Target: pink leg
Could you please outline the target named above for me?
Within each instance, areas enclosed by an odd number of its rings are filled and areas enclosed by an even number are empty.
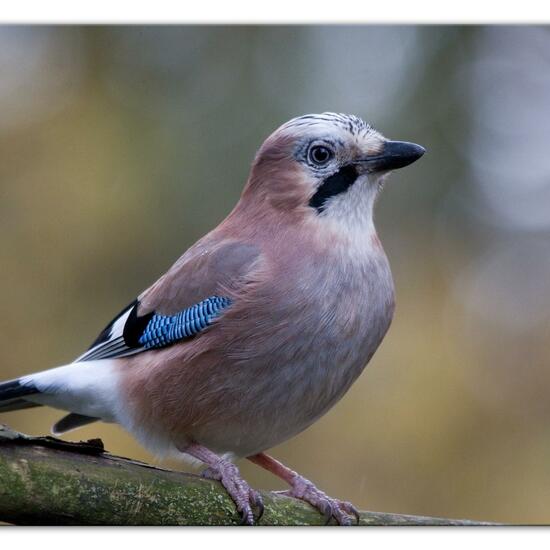
[[[246,457],[254,463],[269,471],[289,484],[292,489],[280,493],[305,501],[324,514],[327,524],[333,516],[339,525],[351,525],[351,515],[355,516],[358,524],[360,518],[358,510],[350,503],[329,497],[325,493],[321,491],[311,482],[268,455],[264,453]]]
[[[259,493],[251,488],[241,477],[239,471],[235,465],[229,461],[222,458],[202,445],[193,443],[179,450],[205,463],[209,467],[201,474],[205,477],[220,481],[227,492],[234,502],[242,519],[242,524],[254,525],[254,515],[251,507],[255,507],[259,509],[258,521],[263,513],[263,502]]]

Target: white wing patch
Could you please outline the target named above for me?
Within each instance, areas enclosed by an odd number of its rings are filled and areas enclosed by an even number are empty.
[[[140,352],[144,348],[131,348],[125,342],[123,334],[126,323],[129,317],[136,306],[136,302],[134,302],[117,317],[111,323],[102,333],[94,345],[83,354],[76,359],[75,362],[87,361],[127,356]]]

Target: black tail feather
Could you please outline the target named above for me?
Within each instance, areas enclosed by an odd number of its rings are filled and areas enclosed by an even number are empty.
[[[39,404],[31,403],[21,398],[25,396],[40,393],[33,385],[25,384],[26,385],[21,384],[19,379],[16,379],[0,383],[0,412],[5,412],[37,406]]]
[[[15,399],[0,403],[0,413],[2,413],[24,409],[38,407],[42,406],[41,404],[28,401],[21,399]]]
[[[28,395],[39,393],[39,391],[32,385],[28,384],[22,385],[20,379],[16,379],[0,383],[0,402],[18,398]]]
[[[100,419],[74,413],[70,413],[64,417],[54,424],[52,428],[52,433],[55,435],[59,435],[66,432],[97,421]]]

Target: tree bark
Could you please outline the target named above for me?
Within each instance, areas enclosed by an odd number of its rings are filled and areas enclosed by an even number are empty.
[[[101,440],[72,443],[49,437],[30,437],[0,425],[0,521],[19,525],[238,525],[240,518],[232,501],[219,483],[194,475],[175,472],[109,454],[104,449]],[[263,492],[265,511],[259,525],[320,525],[324,523],[322,516],[310,506],[300,501],[268,492]],[[368,512],[361,512],[360,525],[481,525],[472,521]]]

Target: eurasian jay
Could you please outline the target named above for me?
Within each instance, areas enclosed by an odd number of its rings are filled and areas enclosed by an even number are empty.
[[[424,154],[424,148],[412,143],[388,140],[357,116],[326,113],[295,118],[277,129],[260,147],[238,204],[222,223],[187,250],[175,264],[110,323],[85,353],[68,365],[25,376],[0,384],[0,412],[45,405],[70,412],[51,428],[56,435],[98,420],[118,423],[157,455],[177,454],[199,460],[208,467],[203,474],[220,481],[234,501],[244,523],[253,524],[255,511],[262,511],[261,496],[242,479],[232,460],[245,457],[283,479],[291,486],[287,494],[306,501],[340,524],[348,524],[357,512],[351,504],[327,496],[307,480],[263,452],[299,433],[328,411],[348,390],[376,351],[390,325],[394,309],[394,289],[389,264],[373,225],[373,206],[389,171],[409,165]]]

